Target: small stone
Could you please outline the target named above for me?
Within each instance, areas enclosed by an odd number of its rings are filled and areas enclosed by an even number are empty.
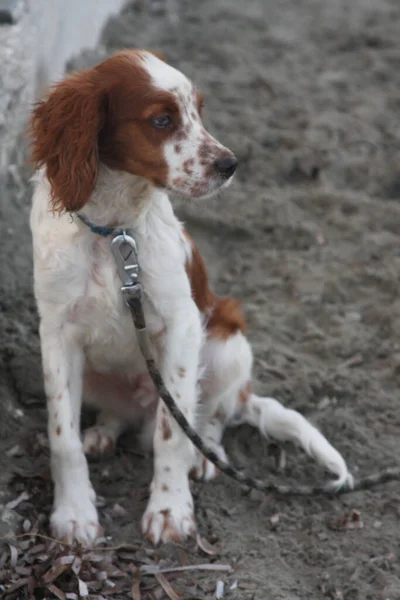
[[[322,398],[318,405],[318,407],[320,410],[324,410],[325,409],[330,405],[331,401],[329,397],[325,396],[326,397]]]
[[[345,316],[347,321],[354,322],[360,322],[361,320],[361,315],[359,312],[353,311],[349,311],[351,312],[347,312]]]
[[[29,532],[31,528],[31,522],[27,519],[25,519],[23,523],[22,528],[24,532],[25,533]]]
[[[119,504],[117,503],[115,503],[113,507],[113,511],[116,516],[120,516],[122,517],[127,515],[128,513],[126,509]]]
[[[6,451],[6,456],[9,457],[15,457],[22,456],[24,452],[23,451],[21,447],[17,444]]]
[[[374,520],[373,526],[374,528],[379,529],[382,527],[382,522],[378,520],[376,520],[375,522]]]
[[[276,530],[280,522],[280,515],[281,514],[277,513],[273,515],[269,518],[272,530]]]
[[[106,506],[106,501],[104,497],[99,495],[99,496],[96,497],[96,499],[95,503],[96,507],[101,508]]]

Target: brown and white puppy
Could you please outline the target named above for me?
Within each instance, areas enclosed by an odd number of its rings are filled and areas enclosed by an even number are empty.
[[[40,331],[54,487],[54,507],[50,522],[55,536],[89,545],[98,535],[98,518],[85,453],[109,451],[125,428],[133,422],[154,445],[154,472],[149,502],[142,521],[143,533],[153,542],[184,539],[196,530],[188,473],[209,479],[215,475],[215,467],[194,453],[193,447],[161,402],[146,371],[128,309],[124,305],[109,239],[98,236],[72,214],[81,209],[94,225],[132,228],[137,243],[144,295],[144,310],[155,356],[165,382],[183,413],[215,451],[225,458],[221,442],[224,427],[231,422],[248,422],[275,439],[295,441],[336,476],[340,486],[350,478],[344,459],[301,414],[286,409],[274,399],[257,397],[251,390],[252,353],[245,335],[245,323],[237,301],[217,297],[208,287],[206,271],[198,250],[175,216],[167,192],[190,198],[203,198],[230,184],[237,164],[234,155],[206,131],[201,120],[201,96],[184,75],[146,51],[122,51],[93,68],[73,75],[56,85],[45,99],[36,105],[32,118],[33,156],[38,168],[31,217],[34,252],[34,288],[40,315]],[[97,425],[80,435],[80,419],[82,399],[101,408]]]

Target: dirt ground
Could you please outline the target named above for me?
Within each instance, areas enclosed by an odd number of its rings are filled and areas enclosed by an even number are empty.
[[[146,47],[164,52],[170,62],[189,75],[206,95],[206,122],[210,130],[239,156],[240,168],[232,187],[219,199],[176,205],[206,259],[216,292],[242,297],[256,359],[255,376],[259,391],[276,397],[313,420],[343,454],[356,476],[397,464],[400,427],[400,310],[399,287],[400,259],[400,128],[400,5],[398,0],[246,0],[171,0],[162,12],[163,3],[138,2],[108,24],[103,35],[104,48],[78,57],[70,67],[77,68],[97,62],[104,54],[121,47]],[[213,598],[217,579],[225,580],[225,598],[264,600],[297,599],[400,600],[400,486],[395,484],[338,498],[280,499],[245,493],[236,483],[222,477],[214,483],[194,485],[199,529],[203,536],[220,544],[222,553],[215,559],[193,550],[197,562],[216,561],[231,564],[235,570],[229,575],[213,573],[184,579],[176,584],[184,598]],[[48,511],[51,491],[47,476],[48,453],[44,447],[45,419],[35,308],[32,293],[30,236],[27,225],[30,197],[24,174],[12,169],[1,187],[4,200],[0,207],[0,387],[2,414],[0,421],[0,483],[4,502],[22,490],[32,474],[41,474],[34,492],[41,511]],[[103,500],[99,515],[112,544],[132,540],[152,556],[138,529],[151,475],[151,458],[135,455],[128,438],[115,457],[90,465],[94,485]],[[306,481],[324,476],[302,453],[290,450],[286,470],[279,474],[267,443],[247,427],[226,440],[231,462],[256,475]],[[17,528],[18,514],[25,518],[23,502],[7,520]],[[359,520],[349,526],[344,516],[352,510]],[[159,551],[163,557],[178,550],[169,548]],[[4,520],[0,522],[0,534],[9,528]]]

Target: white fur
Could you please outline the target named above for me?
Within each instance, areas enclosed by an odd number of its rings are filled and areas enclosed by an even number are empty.
[[[183,93],[185,92],[188,94],[191,92],[192,86],[190,82],[184,74],[170,65],[156,57],[154,54],[145,51],[140,54],[142,54],[142,58],[141,62],[145,69],[146,69],[152,80],[153,85],[159,89],[165,91],[178,90]]]

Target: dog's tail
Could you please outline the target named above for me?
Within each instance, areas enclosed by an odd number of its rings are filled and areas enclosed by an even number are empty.
[[[291,442],[303,448],[305,452],[337,477],[332,483],[332,489],[339,489],[345,485],[352,487],[353,479],[341,454],[333,447],[317,428],[312,425],[309,421],[296,411],[285,407],[278,401],[272,398],[258,396],[254,394],[250,394],[242,409],[240,416],[240,422],[249,424],[257,428],[263,435],[280,442]]]

